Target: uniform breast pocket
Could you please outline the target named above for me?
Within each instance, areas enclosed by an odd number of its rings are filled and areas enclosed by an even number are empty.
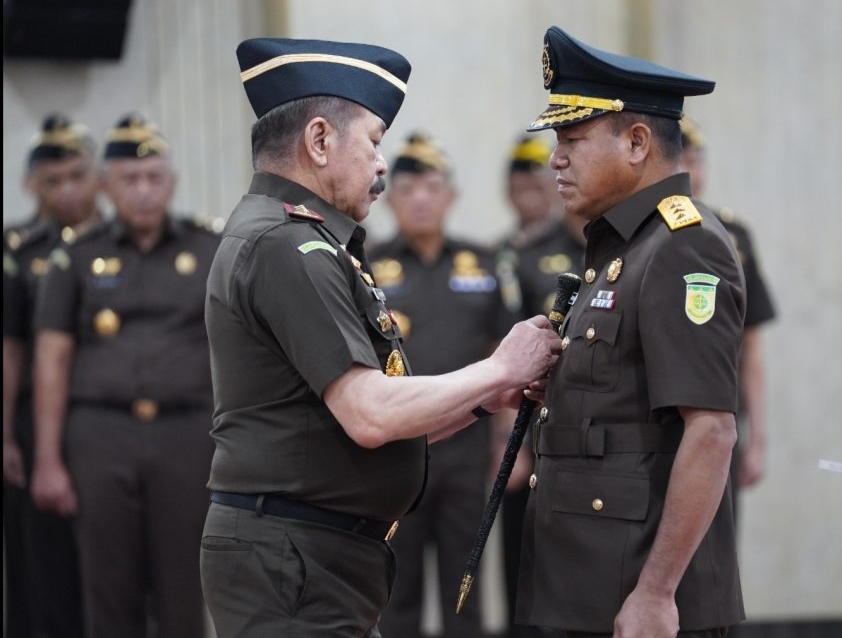
[[[622,317],[622,313],[586,313],[568,325],[566,336],[571,340],[562,358],[561,372],[565,384],[574,388],[598,392],[610,392],[616,387],[620,374],[620,355],[617,341]]]

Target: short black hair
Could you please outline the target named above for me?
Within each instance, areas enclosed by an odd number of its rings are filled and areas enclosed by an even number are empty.
[[[323,117],[341,131],[359,114],[361,107],[353,101],[331,96],[312,96],[285,103],[270,110],[256,121],[251,130],[253,167],[257,169],[259,162],[264,160],[283,165],[292,159],[298,137],[308,122],[316,117]]]
[[[668,160],[677,160],[682,154],[682,142],[679,121],[670,118],[627,111],[613,113],[613,131],[615,135],[620,133],[624,129],[629,127],[638,122],[645,124],[651,130],[653,138],[657,141],[663,157]]]

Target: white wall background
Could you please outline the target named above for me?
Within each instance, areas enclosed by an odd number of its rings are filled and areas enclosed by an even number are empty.
[[[125,112],[137,108],[159,123],[173,145],[181,179],[175,209],[227,216],[251,177],[247,130],[253,118],[240,85],[234,49],[241,39],[265,34],[372,42],[399,50],[414,64],[406,103],[383,143],[389,158],[409,132],[419,127],[437,136],[453,156],[462,195],[451,218],[452,232],[491,242],[511,227],[500,183],[509,147],[546,102],[539,69],[543,32],[554,23],[593,45],[610,50],[649,56],[656,62],[717,80],[714,95],[687,100],[685,107],[704,127],[710,147],[709,202],[735,208],[752,226],[779,309],[779,318],[766,332],[769,386],[769,454],[766,480],[743,496],[740,547],[746,607],[751,618],[842,617],[842,475],[818,470],[819,459],[842,460],[842,218],[837,211],[839,168],[842,164],[842,72],[842,4],[835,0],[683,0],[601,0],[479,0],[327,1],[135,0],[124,57],[118,62],[67,63],[3,61],[4,225],[24,219],[31,206],[20,188],[22,163],[28,141],[45,114],[58,109],[89,125],[99,136]],[[388,211],[375,207],[368,225],[375,238],[391,232]]]

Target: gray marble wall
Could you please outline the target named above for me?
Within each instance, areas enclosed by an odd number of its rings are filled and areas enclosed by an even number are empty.
[[[734,208],[752,226],[780,316],[764,333],[767,350],[769,451],[766,480],[743,495],[740,550],[747,609],[751,618],[842,616],[842,475],[818,469],[819,459],[842,461],[842,217],[834,210],[842,156],[842,72],[842,4],[835,0],[682,0],[520,0],[407,0],[389,3],[371,0],[265,2],[258,0],[135,0],[125,56],[118,62],[68,63],[4,61],[4,225],[24,218],[30,205],[20,188],[22,159],[29,138],[45,113],[57,108],[92,126],[99,137],[123,112],[136,107],[156,120],[173,143],[181,179],[176,205],[179,211],[227,215],[250,179],[248,127],[253,118],[240,86],[233,49],[242,37],[276,35],[371,42],[401,50],[414,65],[407,99],[383,146],[390,156],[410,131],[421,128],[439,137],[454,158],[461,195],[450,220],[452,232],[488,242],[497,239],[512,226],[501,180],[509,147],[546,102],[539,66],[545,27],[555,23],[596,47],[650,57],[653,61],[717,80],[714,95],[687,100],[686,110],[704,126],[710,147],[709,202]],[[375,207],[367,226],[377,239],[393,231],[387,210]]]

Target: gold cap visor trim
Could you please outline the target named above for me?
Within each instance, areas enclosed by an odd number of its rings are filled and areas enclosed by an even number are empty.
[[[313,62],[342,64],[370,72],[380,77],[393,85],[405,94],[407,89],[406,83],[376,64],[350,57],[327,54],[289,54],[275,57],[241,72],[241,81],[244,83],[264,73],[288,64]]]
[[[624,104],[622,100],[616,99],[613,100],[601,98],[595,98],[577,95],[555,94],[549,94],[549,106],[561,106],[584,107],[605,110],[616,111],[618,112],[624,110]]]

